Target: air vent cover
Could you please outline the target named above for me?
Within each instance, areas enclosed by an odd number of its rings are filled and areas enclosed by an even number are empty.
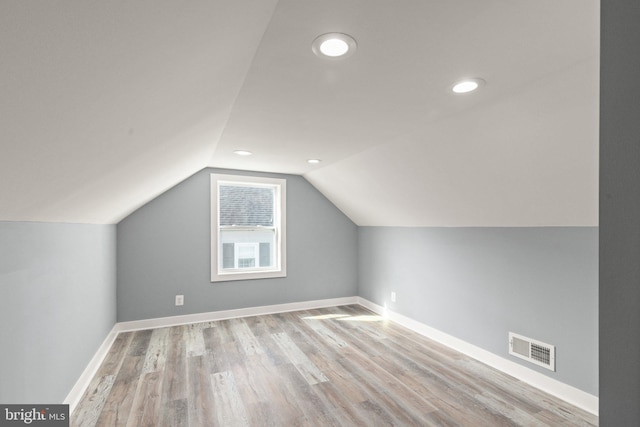
[[[509,354],[515,356],[551,370],[555,372],[555,346],[550,345],[545,343],[510,332],[509,335]]]

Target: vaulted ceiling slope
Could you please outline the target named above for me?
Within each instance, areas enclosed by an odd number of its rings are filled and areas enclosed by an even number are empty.
[[[0,220],[113,223],[204,166],[302,174],[359,225],[438,226],[508,226],[597,225],[598,173],[598,82],[599,4],[597,0],[482,0],[350,0],[234,0],[105,2],[76,0],[40,2],[0,1],[0,133]],[[345,32],[357,39],[357,50],[351,57],[327,62],[311,52],[312,39],[326,32]],[[461,77],[481,77],[488,83],[475,93],[455,96],[449,89]],[[239,148],[252,151],[254,156],[240,157],[232,153]],[[306,163],[309,158],[323,159],[319,166]]]
[[[0,4],[0,127],[1,131],[0,180],[0,220],[19,220],[94,223],[115,223],[146,202],[207,165],[211,158],[275,6],[277,0],[137,0],[133,1],[67,0],[36,1],[2,0]]]

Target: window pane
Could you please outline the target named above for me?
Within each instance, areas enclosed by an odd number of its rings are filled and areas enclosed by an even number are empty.
[[[234,268],[235,251],[234,250],[234,243],[222,243],[222,260],[223,268]]]
[[[255,267],[255,258],[239,258],[238,261],[238,268],[251,268]]]
[[[272,245],[268,241],[267,243],[263,242],[261,242],[259,246],[260,254],[260,267],[267,267],[271,266],[271,261],[272,257],[271,250]]]
[[[274,267],[273,262],[275,258],[272,252],[275,245],[275,231],[271,229],[241,230],[227,229],[220,230],[220,243],[223,256],[220,261],[223,269],[244,268],[255,268],[259,267],[264,268]]]
[[[219,226],[265,226],[272,227],[274,224],[274,189],[270,187],[256,187],[229,185],[220,185],[219,192],[220,213],[219,222]]]
[[[235,245],[236,249],[236,261],[235,266],[240,269],[245,268],[254,268],[256,265],[256,259],[258,255],[258,243],[250,242],[252,243],[239,243]]]
[[[255,258],[256,256],[256,248],[254,245],[250,244],[239,244],[238,247],[238,257],[241,258]]]

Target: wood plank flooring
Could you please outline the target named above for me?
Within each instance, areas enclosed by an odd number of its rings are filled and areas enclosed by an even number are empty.
[[[357,426],[580,426],[597,426],[597,417],[550,396],[515,379],[384,319],[357,305],[217,321],[119,334],[103,363],[71,417],[72,426]]]

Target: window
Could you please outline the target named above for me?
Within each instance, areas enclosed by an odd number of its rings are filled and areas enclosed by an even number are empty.
[[[286,180],[282,179],[211,174],[211,197],[212,229],[211,233],[212,249],[212,281],[222,281],[280,277],[286,277],[286,222]]]

